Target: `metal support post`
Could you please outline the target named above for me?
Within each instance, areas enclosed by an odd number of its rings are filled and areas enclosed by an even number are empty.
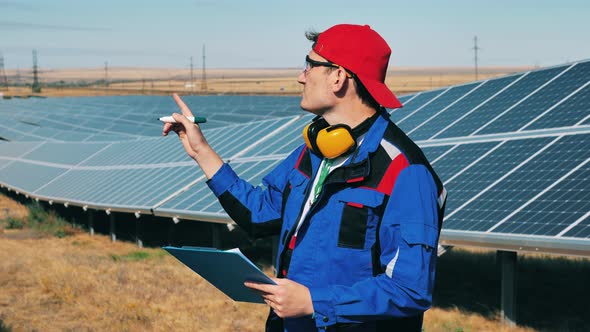
[[[517,252],[501,251],[497,251],[497,256],[501,271],[501,316],[503,323],[509,326],[516,326],[516,289],[517,271],[516,267],[517,261]]]
[[[220,233],[220,227],[223,227],[223,225],[215,223],[211,223],[212,239],[212,247],[216,248],[220,248],[221,244]]]
[[[90,236],[94,236],[95,232],[94,227],[94,212],[92,211],[87,211],[88,215],[88,225]]]
[[[139,218],[136,218],[135,223],[136,221],[136,243],[139,248],[143,248],[143,241],[141,240],[142,226],[142,225]]]
[[[109,215],[110,227],[109,232],[111,239],[112,243],[116,241],[115,224],[115,218],[114,213],[112,213]]]

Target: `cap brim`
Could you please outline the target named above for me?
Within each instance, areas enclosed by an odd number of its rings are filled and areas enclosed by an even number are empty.
[[[392,109],[399,108],[403,106],[391,90],[383,83],[379,81],[369,80],[363,80],[361,76],[359,78],[370,94],[381,106]]]

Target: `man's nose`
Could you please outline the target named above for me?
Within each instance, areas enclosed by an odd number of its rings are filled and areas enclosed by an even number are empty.
[[[305,84],[306,77],[305,72],[306,71],[301,71],[297,79],[297,82],[301,84]]]

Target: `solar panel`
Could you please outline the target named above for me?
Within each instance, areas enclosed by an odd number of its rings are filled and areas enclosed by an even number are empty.
[[[570,66],[561,66],[559,67],[524,74],[522,78],[507,90],[506,90],[483,105],[472,113],[467,113],[461,120],[442,132],[436,133],[433,138],[444,138],[464,136],[470,135],[487,123],[493,121],[494,117],[498,116],[503,112],[507,112],[512,107],[538,89],[564,70]]]
[[[496,146],[499,142],[484,142],[486,143],[463,144],[454,146],[450,149],[442,156],[431,161],[438,175],[443,179],[448,179],[456,173],[457,171],[462,169]]]
[[[466,154],[473,153],[474,156],[468,161],[463,161],[457,156],[449,156],[459,160],[448,160],[446,157],[432,165],[438,170],[440,164],[446,164],[448,169],[452,169],[445,178],[444,182],[448,192],[452,194],[452,199],[447,200],[446,212],[447,216],[451,215],[455,209],[462,205],[508,172],[512,170],[523,162],[534,153],[542,148],[554,138],[536,138],[534,139],[527,139],[513,140],[494,143],[492,142],[488,143],[468,144],[467,146],[471,145],[480,146],[480,151],[476,151],[465,150]],[[446,228],[461,228],[462,225],[455,225],[447,218],[448,223],[444,223]],[[478,158],[475,164],[469,165]],[[457,168],[452,165],[457,163]]]
[[[210,215],[216,215],[229,220],[215,197],[205,184],[205,179],[202,178],[187,190],[180,193],[156,208],[155,215],[168,215],[172,214],[191,215],[199,215],[203,213]],[[269,159],[265,160],[240,162],[231,163],[232,167],[236,173],[254,185],[260,185],[262,177],[266,174],[282,160],[278,159]]]
[[[580,89],[573,92],[571,97],[566,99],[563,103],[556,104],[554,108],[549,112],[530,124],[522,128],[525,130],[531,130],[580,125],[587,118],[590,113],[590,81],[587,81]]]
[[[447,91],[447,88],[442,90],[437,90],[420,93],[413,97],[408,104],[400,108],[393,110],[391,114],[391,119],[396,123],[398,123],[405,118],[411,116],[415,112],[419,111],[424,106],[428,105],[428,103],[433,101],[439,96]]]
[[[453,148],[452,144],[447,146],[425,146],[421,148],[423,152],[427,158],[431,163],[435,162],[436,160],[448,151]]]
[[[556,181],[554,186],[549,188],[533,201],[528,204],[522,206],[508,219],[494,228],[492,232],[505,233],[513,233],[554,236],[559,235],[569,226],[588,217],[587,214],[590,209],[590,200],[587,196],[586,190],[590,187],[590,178],[587,177],[590,172],[590,166],[586,160],[558,181]]]
[[[7,184],[14,188],[27,193],[32,193],[40,187],[66,171],[66,168],[57,167],[53,167],[46,165],[15,161],[0,169],[0,183]]]
[[[457,99],[456,102],[443,109],[438,113],[422,122],[413,129],[407,132],[410,135],[416,140],[427,139],[431,137],[436,133],[442,130],[450,124],[457,120],[461,116],[472,110],[473,110],[504,89],[509,87],[512,83],[522,75],[513,75],[505,78],[492,80],[483,82],[478,88],[468,95],[461,99]]]
[[[419,125],[423,123],[431,117],[435,115],[459,100],[471,92],[479,88],[483,83],[474,83],[450,88],[439,96],[434,100],[420,109],[419,111],[404,118],[397,122],[398,126],[407,133],[409,133],[415,129]]]
[[[448,212],[445,222],[445,228],[452,229],[473,230],[482,232],[491,231],[511,218],[511,214],[528,202],[536,199],[536,195],[543,192],[571,170],[579,165],[590,157],[590,135],[572,135],[553,139],[516,167],[510,168],[508,172],[499,178],[488,187],[482,188],[480,192],[458,207]],[[563,208],[573,208],[567,205]]]
[[[48,142],[39,146],[39,147],[28,153],[23,155],[22,158],[31,160],[40,161],[48,163],[65,164],[77,164],[90,157],[108,145],[105,143],[54,143]]]
[[[548,82],[547,86],[532,95],[524,101],[486,126],[480,129],[475,133],[484,134],[502,132],[507,132],[519,130],[525,126],[538,115],[563,99],[587,82],[590,75],[590,62],[579,64],[574,64]]]
[[[288,154],[303,143],[302,132],[303,128],[312,121],[313,116],[309,115],[298,117],[295,121],[288,123],[286,128],[276,128],[272,135],[267,136],[256,149],[252,149],[240,157],[248,157],[272,155]]]

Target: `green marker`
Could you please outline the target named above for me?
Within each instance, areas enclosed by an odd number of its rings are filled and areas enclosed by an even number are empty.
[[[188,120],[196,124],[205,123],[207,122],[206,118],[202,117],[187,117]],[[161,117],[157,119],[165,123],[176,123],[175,119],[171,116],[164,116],[166,117]]]

